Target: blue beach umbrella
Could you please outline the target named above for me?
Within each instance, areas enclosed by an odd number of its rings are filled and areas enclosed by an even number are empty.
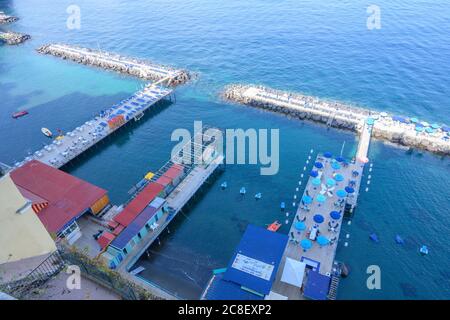
[[[313,177],[317,177],[318,176],[318,172],[314,170],[313,169],[310,173],[310,176]]]
[[[339,182],[344,180],[344,176],[341,174],[336,174],[334,177],[335,181]]]
[[[315,186],[319,186],[321,184],[321,180],[319,178],[315,178],[312,180],[312,184]]]
[[[315,162],[314,166],[319,169],[323,168],[323,164],[320,162]]]
[[[329,177],[326,181],[327,186],[331,186],[330,187],[335,185],[336,183],[336,181],[334,179],[330,178]]]
[[[302,198],[302,202],[305,204],[311,204],[312,202],[312,198],[310,196],[304,195]]]
[[[341,215],[338,211],[331,211],[330,213],[330,217],[334,220],[336,220],[340,219]]]
[[[328,152],[326,152],[322,155],[326,158],[331,158],[332,157],[332,153]]]
[[[336,159],[335,160],[339,162],[343,162],[346,160],[342,157],[336,157]]]
[[[315,222],[319,224],[323,222],[324,222],[324,217],[320,214],[316,214],[316,216],[315,214],[313,218],[314,222]]]
[[[347,186],[346,188],[345,186],[345,191],[350,194],[355,192],[354,188]]]
[[[324,203],[326,201],[326,197],[324,195],[320,194],[316,197],[316,200],[320,203]]]
[[[446,132],[450,132],[450,127],[446,126],[442,126],[441,129],[442,131]]]
[[[424,127],[420,126],[416,126],[415,129],[415,131],[419,132],[423,132],[424,131]]]
[[[414,117],[410,119],[411,123],[418,123],[418,119]]]
[[[312,245],[312,242],[310,240],[306,239],[302,239],[300,243],[301,246],[305,251],[311,249]]]
[[[375,121],[373,118],[367,118],[366,123],[369,125],[373,125]]]
[[[334,170],[338,170],[342,167],[341,166],[338,162],[333,162],[332,161],[331,166]]]
[[[343,198],[347,196],[347,192],[346,191],[341,189],[342,190],[338,190],[336,193],[337,196],[341,198]]]
[[[440,127],[438,124],[434,123],[431,125],[431,128],[435,129],[439,129]]]
[[[328,245],[330,241],[329,240],[329,239],[322,235],[319,235],[316,240],[319,245],[322,246]]]
[[[300,221],[298,222],[296,222],[294,226],[296,230],[301,231],[305,230],[306,228],[306,226],[304,222]]]
[[[431,134],[435,132],[435,130],[430,127],[428,127],[424,130],[428,133]]]

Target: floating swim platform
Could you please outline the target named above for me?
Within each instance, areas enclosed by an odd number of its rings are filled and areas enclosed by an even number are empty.
[[[373,241],[378,243],[379,242],[379,238],[378,238],[377,234],[373,233],[371,234],[370,234],[369,238]]]
[[[400,235],[396,235],[395,240],[397,244],[404,244],[404,240],[402,239]]]
[[[429,252],[429,251],[426,245],[422,245],[420,249],[419,248],[419,252],[423,255],[427,255]]]
[[[276,220],[267,227],[267,230],[274,232],[275,232],[283,225]]]
[[[281,210],[284,210],[285,208],[285,202],[281,202],[280,206]]]

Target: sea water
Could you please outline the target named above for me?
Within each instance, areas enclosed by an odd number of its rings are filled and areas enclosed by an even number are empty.
[[[0,46],[0,161],[10,164],[20,160],[49,142],[40,132],[40,127],[70,131],[98,112],[129,96],[144,84],[140,80],[38,54],[34,49],[45,43],[61,42],[122,53],[188,69],[199,74],[198,81],[176,89],[176,103],[166,103],[137,123],[120,131],[64,168],[68,172],[108,190],[113,203],[119,204],[128,200],[130,188],[149,171],[155,171],[169,159],[174,142],[169,141],[172,131],[178,128],[193,130],[193,122],[200,119],[206,125],[224,128],[280,129],[280,170],[276,176],[261,176],[257,165],[231,165],[175,219],[161,238],[161,244],[152,245],[149,258],[143,257],[138,263],[146,268],[141,276],[183,298],[198,298],[214,269],[226,266],[247,225],[252,223],[263,227],[277,219],[284,224],[279,232],[287,233],[293,214],[292,202],[295,194],[302,195],[304,183],[298,186],[310,150],[340,153],[344,142],[344,157],[354,154],[357,142],[353,134],[242,106],[224,103],[218,96],[223,86],[232,83],[254,83],[338,100],[434,122],[450,124],[450,36],[450,2],[442,0],[422,1],[377,1],[381,14],[381,29],[367,30],[367,11],[373,1],[261,0],[194,1],[182,0],[124,1],[75,1],[81,12],[81,29],[68,29],[66,8],[74,1],[27,0],[17,1],[0,0],[0,9],[21,17],[17,23],[0,27],[30,34],[32,39],[21,46]],[[350,276],[340,282],[338,299],[445,299],[450,297],[449,272],[450,212],[450,165],[448,159],[425,152],[407,150],[375,141],[371,145],[369,158],[373,164],[369,185],[366,169],[357,209],[351,225],[344,225],[336,258],[351,267]],[[381,290],[369,290],[367,286],[367,267],[378,265],[381,271]],[[13,121],[11,113],[26,109],[30,115]],[[429,246],[430,254],[422,257],[418,251],[422,244]],[[369,233],[378,233],[380,243],[369,241]],[[280,201],[286,202],[289,218],[280,209]],[[405,240],[404,246],[394,243],[397,233]],[[243,185],[248,193],[243,197],[238,194]],[[220,183],[228,181],[228,189],[221,190]],[[259,192],[264,196],[258,202],[253,195]]]

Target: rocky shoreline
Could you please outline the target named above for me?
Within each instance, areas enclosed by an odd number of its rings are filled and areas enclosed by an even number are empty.
[[[328,126],[360,133],[364,126],[365,121],[370,118],[375,120],[372,126],[372,137],[408,147],[421,149],[443,155],[450,155],[450,139],[447,126],[442,126],[441,129],[433,130],[432,134],[416,131],[414,124],[400,123],[385,113],[357,107],[337,102],[328,101],[309,96],[258,86],[237,84],[226,87],[222,94],[223,98],[230,101],[287,115],[291,117],[321,123]]]
[[[127,57],[117,54],[73,46],[65,45],[52,44],[42,46],[36,50],[42,54],[51,55],[76,62],[81,64],[94,66],[124,74],[134,76],[146,80],[164,82],[170,86],[175,86],[183,84],[191,80],[192,76],[188,71],[175,69],[169,66],[158,65],[148,61]]]
[[[17,45],[22,43],[32,38],[31,37],[30,35],[13,32],[0,32],[0,41],[2,41],[9,45]]]

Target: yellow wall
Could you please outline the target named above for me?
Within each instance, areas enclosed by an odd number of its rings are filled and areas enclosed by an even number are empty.
[[[109,199],[108,195],[104,195],[104,196],[92,205],[90,209],[91,209],[92,213],[96,215],[104,209],[107,204],[108,206],[109,200]]]
[[[14,184],[9,175],[0,178],[0,264],[19,260],[49,253],[57,250],[54,242],[41,222],[30,206],[21,214],[15,212],[27,203],[27,200],[23,197]]]

